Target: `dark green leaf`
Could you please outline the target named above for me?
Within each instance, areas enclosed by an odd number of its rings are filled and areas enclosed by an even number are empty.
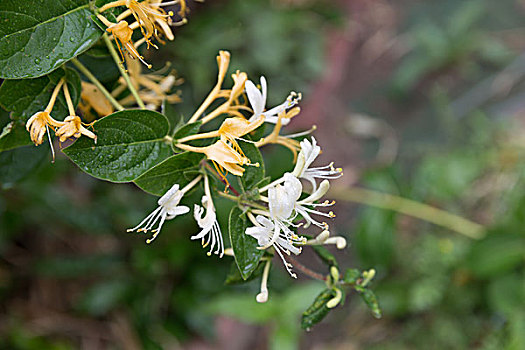
[[[172,156],[161,163],[150,169],[135,180],[134,179],[135,184],[145,191],[154,195],[161,196],[167,191],[176,183],[183,187],[189,182],[187,176],[184,175],[189,171],[187,170],[197,169],[199,163],[203,156],[202,154],[186,152]]]
[[[256,146],[252,143],[247,142],[243,141],[239,141],[239,144],[247,158],[250,159],[251,163],[254,164],[258,163],[260,166],[245,166],[245,171],[242,177],[239,178],[243,189],[247,191],[251,190],[254,186],[263,180],[265,175],[264,161],[260,152]]]
[[[249,278],[252,273],[257,267],[261,258],[264,254],[264,250],[257,249],[258,245],[256,239],[250,236],[246,235],[245,231],[248,226],[246,216],[239,207],[233,207],[230,213],[229,220],[229,232],[231,244],[233,250],[236,263],[243,279],[245,280]]]
[[[261,275],[262,275],[264,268],[264,264],[263,263],[259,263],[259,264],[252,274],[246,279],[243,278],[236,263],[234,261],[231,265],[230,270],[227,276],[226,277],[225,284],[228,285],[233,285],[242,283],[250,281]]]
[[[17,0],[1,0],[0,8],[0,78],[9,79],[32,78],[43,76],[54,70],[72,58],[86,50],[100,38],[102,32],[90,18],[94,13],[89,9],[88,0],[34,0],[30,2],[21,2]]]
[[[25,124],[20,121],[11,121],[6,125],[0,133],[0,152],[16,148],[22,146],[24,146],[32,144],[29,134],[25,128]]]
[[[202,121],[198,121],[198,122],[186,124],[176,129],[173,135],[173,139],[175,140],[180,139],[184,137],[196,134],[199,130],[201,125],[202,125]]]
[[[329,289],[325,289],[318,295],[312,304],[302,315],[301,323],[301,327],[306,330],[310,330],[314,325],[322,321],[326,316],[330,310],[326,305],[328,301],[332,299],[335,295],[333,290]]]
[[[169,124],[166,118],[161,114],[153,111],[143,110],[127,110],[114,113],[97,121],[93,127],[98,138],[97,145],[90,138],[80,138],[72,145],[64,149],[64,153],[85,172],[97,178],[114,182],[126,182],[133,181],[148,170],[161,162],[171,154],[170,146],[165,143],[164,139],[169,129]]]
[[[48,154],[49,149],[47,143],[39,147],[31,146],[21,147],[3,152],[0,153],[0,183],[2,187],[8,186],[24,178],[33,172],[35,168],[39,166],[41,162],[45,159]]]
[[[62,77],[66,74],[69,90],[75,107],[79,102],[81,88],[80,83],[80,79],[76,71],[69,69],[59,69],[52,73],[36,79],[5,80],[0,87],[0,105],[6,110],[12,112],[11,118],[26,121],[35,113],[44,110],[47,106],[53,90],[56,85]],[[60,93],[58,100],[55,104],[51,114],[55,119],[62,120],[68,115],[67,107],[63,93]]]

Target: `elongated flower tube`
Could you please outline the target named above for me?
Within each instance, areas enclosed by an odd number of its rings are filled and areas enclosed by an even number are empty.
[[[189,212],[190,210],[188,206],[179,205],[180,201],[186,192],[190,190],[197,183],[201,180],[202,176],[199,175],[187,185],[183,189],[179,189],[179,184],[174,184],[158,201],[159,207],[151,213],[135,227],[127,230],[127,232],[144,232],[146,233],[150,231],[154,233],[152,237],[145,242],[149,244],[154,241],[160,232],[165,221],[170,220],[178,216]],[[157,228],[152,228],[158,223]]]
[[[82,80],[81,87],[81,100],[80,109],[86,114],[91,108],[100,116],[106,116],[113,113],[114,109],[112,105],[109,101],[99,89],[93,84],[83,81]]]
[[[207,255],[217,254],[221,259],[224,254],[224,246],[222,233],[218,223],[209,185],[208,176],[204,175],[204,188],[205,194],[202,198],[202,207],[196,204],[194,206],[194,216],[197,223],[202,230],[200,233],[191,237],[192,240],[200,239],[204,248],[210,245],[210,249]],[[206,209],[206,214],[203,218],[204,210],[204,206]],[[216,247],[215,251],[212,250]]]

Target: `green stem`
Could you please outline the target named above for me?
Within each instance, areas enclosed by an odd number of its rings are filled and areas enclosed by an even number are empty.
[[[74,58],[70,61],[79,69],[79,71],[83,74],[96,86],[109,101],[116,109],[120,111],[125,109],[111,94],[89,70],[78,60],[79,59]]]
[[[123,66],[123,62],[121,62],[119,57],[106,32],[103,36],[105,42],[112,57],[117,65],[120,72],[126,83],[128,88],[135,99],[137,103],[141,109],[145,109],[145,106],[137,91],[131,82],[130,78]]]
[[[485,233],[485,228],[481,225],[473,222],[461,217],[422,203],[408,199],[392,195],[355,187],[353,188],[335,188],[330,192],[330,196],[336,199],[355,202],[394,211],[430,222],[437,225],[444,227],[474,239],[480,239],[484,237]]]

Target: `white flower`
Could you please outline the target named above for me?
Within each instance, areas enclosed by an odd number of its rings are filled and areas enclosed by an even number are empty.
[[[317,144],[316,140],[313,136],[311,143],[307,138],[300,142],[301,150],[299,154],[297,162],[292,174],[298,178],[302,178],[308,181],[312,184],[314,191],[316,190],[316,183],[315,179],[333,179],[338,178],[343,175],[341,168],[334,168],[332,162],[326,166],[310,168],[310,166],[321,152],[321,148]]]
[[[299,244],[303,245],[305,243],[305,239],[294,234],[288,227],[278,220],[274,218],[273,221],[266,217],[258,214],[253,222],[256,226],[247,228],[245,233],[257,239],[259,246],[264,247],[273,246],[275,250],[281,258],[286,269],[293,278],[298,277],[291,271],[292,265],[285,260],[283,252],[289,256],[291,252],[296,255],[300,254],[302,249],[293,244]]]
[[[221,259],[224,254],[224,246],[222,234],[216,216],[215,209],[211,195],[208,178],[209,177],[205,176],[205,194],[202,198],[202,203],[205,208],[206,206],[206,214],[203,218],[204,208],[196,204],[194,207],[194,216],[197,223],[202,229],[200,233],[191,237],[192,240],[201,239],[203,247],[205,247],[211,244],[210,249],[207,255],[211,256],[213,249],[217,246],[217,248],[213,253],[218,254]],[[205,236],[208,236],[206,242],[205,240]]]
[[[154,234],[151,238],[146,240],[147,244],[151,243],[158,235],[165,221],[166,220],[170,220],[178,216],[189,212],[189,208],[183,205],[179,206],[179,203],[185,192],[184,190],[179,190],[179,184],[174,184],[158,201],[159,207],[150,214],[141,222],[135,227],[126,231],[131,232],[135,231],[140,232],[147,232],[151,230]],[[160,220],[160,221],[156,229],[152,230],[153,226]]]
[[[321,203],[316,203],[321,197],[325,195],[329,188],[329,184],[328,180],[323,180],[318,188],[309,196],[303,200],[299,200],[302,190],[302,184],[292,173],[285,173],[283,176],[283,184],[278,184],[268,189],[268,196],[269,210],[272,218],[277,218],[281,221],[286,223],[292,226],[291,222],[297,214],[301,215],[306,221],[305,228],[312,224],[325,229],[328,225],[324,222],[319,222],[311,217],[311,214],[314,214],[331,218],[335,217],[332,211],[326,213],[313,209],[316,207],[324,207],[333,205],[335,202],[325,201]]]
[[[301,99],[301,95],[292,91],[285,101],[281,104],[265,112],[264,111],[266,103],[267,93],[267,83],[265,77],[263,75],[260,79],[262,92],[259,90],[252,81],[248,80],[245,84],[246,93],[254,114],[249,119],[250,123],[262,114],[265,116],[265,122],[273,123],[277,123],[278,119],[278,114],[296,105]],[[281,124],[286,125],[289,123],[290,119],[282,119]]]

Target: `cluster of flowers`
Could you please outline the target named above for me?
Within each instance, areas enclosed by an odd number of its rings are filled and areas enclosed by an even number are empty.
[[[257,240],[259,250],[268,250],[269,255],[278,254],[290,276],[296,278],[289,256],[300,254],[304,245],[334,244],[341,250],[347,245],[344,237],[330,236],[329,224],[314,217],[333,218],[336,214],[320,210],[335,205],[335,201],[322,200],[330,186],[329,180],[342,176],[342,169],[333,167],[333,163],[320,167],[311,167],[321,151],[314,137],[300,141],[295,139],[309,135],[315,128],[293,135],[280,135],[281,128],[300,112],[301,93],[291,92],[282,103],[266,110],[267,86],[266,78],[262,77],[258,86],[250,80],[245,72],[237,71],[231,75],[233,83],[232,88],[222,88],[230,62],[230,54],[226,51],[220,51],[217,57],[218,71],[217,83],[187,123],[199,122],[203,125],[219,117],[227,116],[216,130],[198,133],[174,140],[167,136],[168,140],[178,149],[189,152],[202,153],[215,166],[216,172],[210,167],[204,169],[191,181],[183,187],[175,183],[158,201],[158,207],[129,232],[154,233],[145,241],[149,244],[156,239],[165,221],[190,212],[190,208],[179,204],[184,195],[198,184],[203,182],[204,194],[200,204],[194,204],[194,217],[201,231],[190,239],[200,240],[204,248],[209,246],[208,255],[233,255],[232,249],[225,249],[224,240],[217,218],[209,176],[215,175],[229,187],[228,174],[240,177],[244,175],[247,166],[260,166],[247,158],[238,141],[249,142],[259,148],[269,144],[276,144],[286,147],[293,153],[295,166],[292,172],[259,189],[258,200],[250,200],[245,207],[247,217],[253,226],[246,228],[245,234]],[[172,104],[181,100],[178,94],[169,94],[171,87],[181,82],[174,75],[142,74],[140,61],[150,68],[138,51],[140,44],[156,47],[152,40],[163,43],[162,37],[173,40],[170,25],[185,24],[186,5],[184,0],[166,2],[151,0],[119,0],[107,4],[100,8],[98,18],[104,24],[119,48],[122,60],[127,66],[127,72],[121,71],[123,76],[115,90],[110,94],[100,85],[82,82],[82,103],[79,108],[86,114],[91,108],[100,115],[107,115],[113,112],[113,107],[120,109],[137,103],[140,107],[156,110],[164,100]],[[77,138],[84,135],[97,141],[96,135],[87,129],[76,114],[65,80],[61,79],[54,90],[46,110],[37,113],[28,120],[27,127],[33,142],[37,145],[42,144],[46,131],[51,145],[50,127],[62,142],[71,137]],[[50,115],[60,90],[63,90],[70,114],[64,121],[56,121]],[[265,302],[268,298],[267,282],[271,260],[266,259],[258,301]],[[264,123],[273,124],[273,129],[267,136],[253,141],[249,135]],[[109,9],[123,6],[127,9],[116,18],[117,23],[113,23],[101,14]],[[311,225],[318,227],[322,231],[313,239],[308,239],[296,232]],[[172,12],[165,13],[162,6],[176,4],[180,6],[179,16],[183,19],[175,23],[171,20]],[[213,139],[208,146],[198,147],[187,143],[199,139]],[[143,38],[134,44],[131,39],[134,30],[140,28]],[[307,195],[302,180],[310,183],[311,191]],[[133,93],[116,100],[127,88]],[[124,19],[131,16],[137,21],[130,24]],[[109,47],[119,61],[110,41],[106,38]]]
[[[70,95],[68,86],[63,77],[54,89],[47,107],[42,111],[36,113],[26,122],[26,128],[30,134],[32,142],[37,146],[43,143],[45,134],[47,133],[51,147],[52,154],[54,159],[55,155],[49,131],[50,127],[59,139],[61,143],[67,139],[73,137],[77,138],[84,135],[95,140],[96,143],[97,138],[95,134],[86,128],[87,124],[82,123],[80,117],[77,115]],[[62,121],[58,121],[51,117],[51,113],[61,89],[62,88],[68,108],[69,116]]]
[[[229,62],[229,52],[221,51],[218,56],[219,76],[218,83],[194,115],[190,118],[189,123],[199,120],[205,123],[220,115],[229,115],[215,131],[200,133],[173,141],[178,148],[191,152],[203,153],[216,165],[217,175],[227,184],[226,174],[230,173],[236,176],[243,176],[245,170],[244,165],[253,165],[243,152],[237,140],[251,142],[258,147],[271,143],[284,145],[294,152],[296,164],[294,170],[269,184],[259,189],[259,204],[248,209],[246,214],[253,226],[246,229],[246,234],[256,239],[261,250],[269,249],[279,255],[291,277],[296,277],[291,264],[286,260],[286,256],[300,254],[304,245],[334,244],[341,250],[347,245],[343,237],[331,237],[328,223],[316,220],[314,216],[329,218],[336,217],[332,211],[324,212],[320,208],[332,206],[335,202],[331,201],[320,201],[330,188],[329,180],[342,176],[342,169],[333,167],[333,163],[320,167],[311,166],[322,150],[314,138],[297,141],[292,138],[307,135],[311,130],[300,134],[281,136],[279,132],[283,124],[288,124],[291,118],[299,113],[300,109],[296,106],[300,99],[300,94],[292,92],[282,104],[265,111],[267,88],[265,77],[261,77],[260,91],[247,77],[246,73],[238,71],[232,75],[233,87],[225,91],[221,87]],[[176,183],[158,201],[159,207],[135,227],[127,231],[151,232],[155,235],[146,242],[151,243],[157,236],[165,221],[189,212],[189,208],[179,204],[184,195],[203,179],[204,185],[203,207],[195,204],[194,215],[201,231],[190,239],[200,239],[204,247],[210,246],[208,255],[216,254],[221,257],[225,254],[233,255],[232,250],[224,248],[224,240],[217,220],[207,171],[204,171],[183,188]],[[257,141],[246,140],[242,137],[257,129],[264,122],[276,125],[270,135]],[[319,227],[322,231],[316,238],[309,240],[299,235],[295,231],[312,225]],[[204,147],[196,147],[185,144],[185,142],[206,138],[219,138],[216,142]],[[268,294],[266,286],[269,268],[265,268],[258,301],[263,302],[267,300]],[[227,100],[208,114],[203,112],[219,97]],[[312,193],[301,199],[304,189],[301,179],[311,183]],[[249,106],[240,102],[241,95],[248,102]],[[248,111],[251,115],[245,116],[240,110]]]

